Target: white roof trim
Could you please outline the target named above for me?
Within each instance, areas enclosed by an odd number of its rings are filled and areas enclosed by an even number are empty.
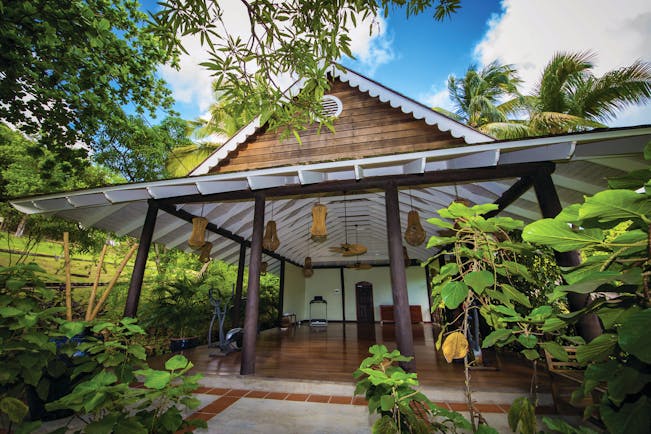
[[[403,113],[410,114],[417,120],[424,120],[428,125],[437,126],[442,132],[449,131],[454,138],[462,137],[467,144],[484,143],[494,141],[495,139],[461,123],[445,116],[415,101],[344,67],[345,71],[333,67],[334,76],[374,98],[378,98],[382,102],[388,102],[392,107],[400,109]],[[190,176],[204,175],[243,143],[260,128],[260,117],[258,116],[250,123],[241,129],[198,166],[190,172]],[[303,80],[298,80],[289,89],[289,94],[296,94],[304,84]]]
[[[644,145],[651,137],[651,127],[571,134],[558,136],[490,143],[411,153],[283,167],[146,182],[111,186],[11,200],[11,204],[17,209],[28,214],[48,212],[77,208],[89,208],[99,206],[76,198],[86,199],[92,194],[103,194],[111,203],[132,202],[161,197],[178,196],[172,192],[197,192],[201,194],[236,190],[266,188],[288,185],[345,179],[352,179],[386,174],[417,173],[421,171],[434,171],[460,167],[469,168],[504,164],[501,157],[506,156],[508,151],[517,151],[518,162],[540,161],[542,151],[556,159],[575,160],[575,155],[589,154],[589,147],[599,148],[599,155],[620,155],[623,147],[602,148],[599,143],[589,142],[631,137],[634,144],[623,149],[627,154],[634,151],[642,152]]]

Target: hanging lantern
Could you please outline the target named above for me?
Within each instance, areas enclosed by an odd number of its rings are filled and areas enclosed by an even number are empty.
[[[410,264],[410,260],[406,246],[402,245],[403,251],[403,258],[405,266],[408,267]]]
[[[305,258],[304,263],[303,271],[304,277],[310,278],[314,273],[314,271],[312,267],[312,263],[311,256],[310,258],[309,256]]]
[[[201,246],[199,260],[204,263],[206,263],[210,261],[211,260],[211,256],[210,256],[213,245],[211,242],[205,242],[202,247]]]
[[[410,210],[408,214],[408,218],[407,227],[404,236],[404,238],[409,245],[416,246],[421,245],[425,240],[426,234],[421,224],[418,212],[414,210]]]
[[[188,241],[188,245],[194,249],[199,249],[204,245],[205,241],[205,232],[208,221],[205,217],[194,217],[192,220],[193,227],[192,232]]]
[[[268,266],[268,264],[266,261],[262,261],[264,262],[261,262],[260,273],[260,275],[266,275]]]
[[[270,251],[275,251],[279,247],[280,243],[277,233],[276,227],[276,223],[273,219],[267,222],[265,232],[263,239],[263,248]]]
[[[312,226],[310,231],[311,235],[311,239],[316,242],[324,242],[327,238],[326,220],[327,212],[327,207],[319,203],[314,205],[312,209]]]

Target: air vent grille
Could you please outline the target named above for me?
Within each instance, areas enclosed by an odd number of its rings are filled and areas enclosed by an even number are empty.
[[[343,110],[343,106],[341,100],[335,96],[331,95],[326,95],[321,99],[322,109],[322,114],[324,118],[335,118],[339,116]]]

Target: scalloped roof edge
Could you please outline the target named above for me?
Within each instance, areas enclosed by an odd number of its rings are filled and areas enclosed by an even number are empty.
[[[454,138],[463,138],[466,144],[472,144],[492,142],[494,138],[444,115],[375,81],[360,74],[344,66],[339,65],[345,69],[333,68],[333,76],[355,88],[382,102],[389,103],[391,107],[400,109],[404,114],[411,114],[416,120],[424,120],[428,125],[436,126],[443,132],[449,131]],[[190,172],[189,176],[194,176],[207,174],[211,168],[215,166],[260,129],[260,116],[256,116],[250,123],[243,127],[194,169]],[[303,81],[299,81],[292,86],[294,91],[300,91]]]

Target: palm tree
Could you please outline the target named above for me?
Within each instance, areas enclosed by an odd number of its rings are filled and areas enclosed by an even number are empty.
[[[240,128],[248,123],[253,117],[242,104],[229,104],[226,110],[227,103],[224,97],[217,96],[217,101],[210,106],[208,119],[201,118],[193,121],[188,121],[188,135],[194,139],[192,144],[174,148],[166,164],[166,168],[169,174],[175,177],[185,176],[216,150],[220,148],[224,142],[236,133]],[[220,95],[215,87],[214,93]],[[228,110],[234,110],[234,113]]]
[[[521,82],[513,65],[501,65],[495,61],[478,71],[475,65],[469,67],[464,77],[459,79],[452,75],[448,79],[448,89],[450,97],[455,106],[455,111],[451,116],[473,127],[483,130],[484,126],[494,123],[506,122],[508,113],[504,112],[499,104],[501,100],[511,96],[519,95],[517,87]],[[452,114],[441,109],[436,110],[449,115]]]
[[[532,95],[507,102],[501,108],[506,112],[513,113],[519,110],[524,110],[528,118],[524,123],[520,122],[521,131],[526,136],[532,136],[582,131],[598,127],[606,127],[605,123],[615,117],[617,113],[626,107],[644,102],[651,97],[651,64],[636,60],[632,65],[609,71],[599,78],[592,74],[594,54],[587,52],[579,53],[557,53],[546,66]]]

